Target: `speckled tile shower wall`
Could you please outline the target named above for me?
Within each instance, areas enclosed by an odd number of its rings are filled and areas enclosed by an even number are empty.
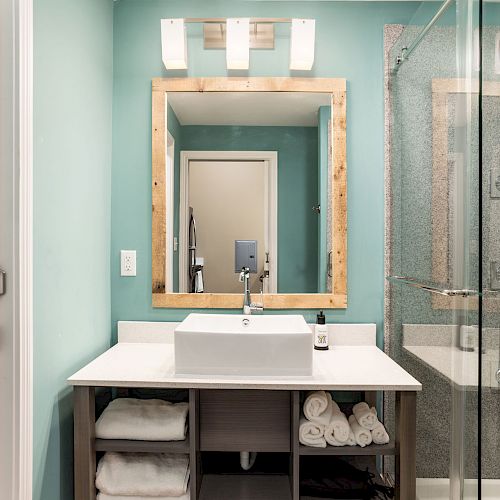
[[[442,206],[432,206],[433,160],[432,153],[433,130],[431,82],[435,78],[456,78],[456,31],[454,26],[433,28],[408,60],[399,69],[396,77],[390,70],[401,48],[408,45],[422,27],[409,26],[397,40],[403,27],[393,25],[385,29],[386,86],[386,275],[405,275],[428,281],[432,278],[432,216],[444,211],[450,228],[454,227],[457,215],[450,200],[455,196],[469,196],[467,217],[469,221],[466,271],[469,283],[477,285],[479,258],[478,225],[478,181],[477,168],[469,172],[467,193],[457,193],[457,176],[462,175],[460,161],[470,159],[471,166],[478,164],[478,102],[472,98],[471,115],[474,126],[470,131],[469,148],[464,148],[459,136],[463,131],[462,107],[454,94],[448,100],[448,179],[444,188],[448,193]],[[476,311],[460,312],[433,308],[431,294],[406,287],[386,287],[385,311],[385,350],[422,383],[424,389],[418,400],[417,439],[417,473],[419,477],[448,477],[450,464],[452,399],[457,396],[448,382],[402,349],[402,324],[437,324],[478,323]],[[489,288],[489,261],[500,260],[500,199],[489,199],[490,169],[500,167],[500,97],[484,97],[483,102],[483,264],[484,287]],[[482,402],[483,428],[483,478],[500,478],[500,463],[496,455],[500,445],[500,394],[497,390],[484,389]],[[478,391],[468,391],[464,397],[465,431],[465,469],[467,477],[477,477],[477,433]],[[483,31],[484,43],[484,74],[488,81],[499,81],[499,76],[494,73],[494,44],[498,27],[485,27]],[[487,326],[500,327],[499,301],[489,297],[484,303],[486,312],[482,319]],[[453,267],[455,240],[451,237],[447,244],[448,280],[455,279]],[[385,420],[393,430],[393,398],[385,396]],[[498,346],[498,329],[489,332],[488,341]]]

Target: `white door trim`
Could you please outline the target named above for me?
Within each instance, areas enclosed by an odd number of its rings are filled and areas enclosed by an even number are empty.
[[[175,248],[174,241],[174,195],[175,191],[174,187],[175,175],[175,141],[172,135],[167,130],[166,151],[166,188],[165,193],[167,198],[164,205],[167,207],[166,230],[167,239],[166,252],[166,272],[165,289],[166,293],[173,293],[173,277],[174,255]]]
[[[189,161],[265,161],[268,173],[268,203],[267,207],[269,224],[267,234],[267,245],[270,259],[269,270],[269,289],[266,293],[277,293],[278,240],[277,233],[278,224],[277,220],[278,204],[278,153],[274,151],[180,151],[180,182],[179,205],[179,292],[186,293],[188,288],[187,277],[187,259],[182,258],[188,243],[188,226],[187,222],[188,210],[187,201],[188,197]]]
[[[32,0],[18,0],[18,4],[16,52],[16,63],[18,74],[17,104],[16,108],[17,118],[15,140],[19,153],[18,162],[19,166],[18,189],[18,259],[16,271],[18,275],[16,292],[18,301],[15,335],[17,340],[15,380],[16,408],[14,408],[16,427],[14,434],[16,455],[14,465],[14,490],[15,500],[32,500],[33,459],[33,342],[33,4]]]

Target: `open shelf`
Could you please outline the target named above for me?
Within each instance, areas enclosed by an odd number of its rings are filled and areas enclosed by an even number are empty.
[[[290,478],[286,475],[209,475],[203,475],[199,500],[257,500],[291,500]]]
[[[335,456],[361,456],[384,455],[396,455],[396,449],[394,441],[392,439],[388,444],[382,445],[372,444],[363,448],[359,446],[345,446],[341,447],[329,446],[322,448],[310,447],[302,445],[299,446],[299,454],[302,456],[334,455]]]
[[[152,441],[130,440],[108,439],[95,439],[95,447],[96,451],[103,452],[109,451],[118,452],[132,452],[161,453],[184,454],[189,454],[189,437],[188,435],[184,441]]]

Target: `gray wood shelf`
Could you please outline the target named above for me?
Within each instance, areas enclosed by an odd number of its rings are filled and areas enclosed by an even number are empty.
[[[380,445],[372,444],[363,448],[359,446],[346,446],[342,447],[328,446],[325,448],[320,448],[310,447],[303,445],[299,445],[299,454],[302,456],[361,456],[388,455],[396,455],[396,449],[394,441],[392,439],[387,445]]]
[[[371,445],[367,447],[339,447],[315,448],[300,445],[298,438],[301,397],[300,391],[287,391],[196,389],[189,389],[189,436],[183,441],[169,442],[95,439],[95,386],[74,386],[75,404],[74,412],[75,490],[74,500],[96,500],[95,478],[96,474],[96,452],[113,451],[120,452],[189,453],[191,468],[190,490],[191,500],[302,500],[300,494],[300,456],[364,456],[395,455],[395,500],[416,500],[416,465],[415,461],[416,435],[415,423],[416,407],[416,392],[396,391],[395,417],[396,429],[393,440],[387,445]],[[267,474],[203,474],[201,466],[202,452],[213,448],[228,451],[248,450],[289,453],[289,473]],[[269,428],[273,429],[273,435],[269,437]],[[276,421],[281,425],[276,428]]]
[[[95,439],[95,450],[104,452],[108,451],[119,452],[171,453],[174,454],[189,454],[189,437],[188,435],[184,441],[151,441],[131,440],[109,439]]]
[[[202,482],[200,494],[200,500],[264,500],[292,500],[289,478],[287,475],[250,475],[237,474],[233,475],[204,475]]]

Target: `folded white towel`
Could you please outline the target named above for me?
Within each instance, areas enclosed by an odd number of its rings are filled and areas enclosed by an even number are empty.
[[[354,436],[356,442],[359,446],[364,447],[372,443],[372,438],[371,431],[361,426],[354,415],[349,416],[349,423],[353,432]]]
[[[158,497],[136,496],[124,496],[120,495],[120,496],[109,495],[102,493],[98,493],[97,500],[156,500],[190,500],[190,494],[188,493],[178,497]]]
[[[351,430],[347,419],[344,413],[340,409],[338,405],[335,401],[332,401],[332,414],[329,423],[325,427],[325,438],[328,443],[337,446],[332,442],[345,443],[348,441],[350,432]]]
[[[357,420],[359,424],[366,429],[372,431],[378,421],[376,409],[374,407],[370,408],[366,402],[362,402],[357,404],[353,408],[353,413]]]
[[[112,401],[104,411],[96,423],[96,437],[104,439],[118,439],[164,441],[177,441],[186,439],[186,420],[188,412],[188,403],[172,403],[158,399],[144,400],[129,398],[119,398]]]
[[[377,421],[377,423],[374,428],[371,432],[372,436],[372,439],[375,444],[385,444],[389,443],[390,439],[388,434],[383,424],[379,421]]]
[[[303,409],[305,417],[312,422],[314,422],[326,426],[330,421],[332,413],[332,407],[333,401],[330,393],[323,391],[315,391],[308,395],[304,403]]]
[[[299,425],[299,441],[304,445],[314,447],[319,447],[326,448],[326,441],[324,435],[324,426],[308,420],[301,417]]]
[[[109,495],[135,496],[178,497],[186,493],[189,479],[189,459],[187,455],[182,455],[150,453],[125,453],[107,452],[98,464],[96,479],[96,488],[102,493]]]
[[[353,432],[350,428],[348,440],[344,442],[341,442],[336,440],[334,435],[327,435],[325,430],[325,438],[328,444],[332,446],[354,446],[357,444]]]

